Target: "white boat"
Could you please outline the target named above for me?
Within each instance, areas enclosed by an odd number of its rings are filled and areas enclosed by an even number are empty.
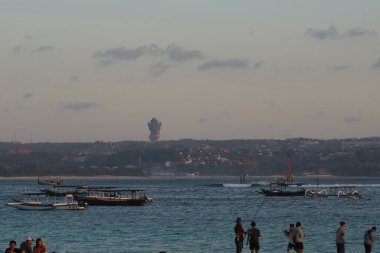
[[[29,196],[27,197],[35,196],[37,197],[37,201],[31,201],[26,198],[23,200],[14,200],[11,202],[7,203],[7,207],[8,206],[21,210],[28,211],[39,211],[62,210],[83,210],[88,206],[83,206],[78,204],[78,202],[73,200],[73,196],[70,194],[66,195],[65,200],[60,202],[59,203],[55,197],[53,200],[48,199],[48,198],[43,202],[38,199],[41,194],[39,193],[26,193],[28,194],[23,194]]]

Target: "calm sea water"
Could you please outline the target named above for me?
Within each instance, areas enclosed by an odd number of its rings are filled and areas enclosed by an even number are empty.
[[[30,191],[44,188],[36,184],[36,180],[28,179],[19,180],[13,179],[0,179],[0,215],[1,219],[0,234],[0,251],[4,251],[10,240],[15,239],[18,245],[29,235],[35,238],[41,237],[47,244],[48,250],[63,253],[75,252],[154,253],[165,251],[169,253],[188,252],[234,252],[234,234],[233,229],[236,217],[240,216],[245,221],[243,225],[246,229],[255,215],[258,228],[262,231],[261,246],[263,253],[286,252],[287,238],[280,232],[291,223],[301,222],[306,235],[304,243],[305,252],[335,253],[335,232],[341,219],[347,222],[346,237],[348,241],[345,252],[363,252],[363,237],[365,230],[374,225],[379,227],[380,201],[380,178],[345,178],[328,177],[320,179],[320,184],[355,184],[359,192],[365,195],[369,199],[353,200],[331,198],[277,197],[266,197],[256,192],[260,188],[224,188],[219,185],[224,182],[234,183],[238,180],[228,178],[207,179],[199,178],[177,179],[76,179],[66,180],[66,184],[110,185],[125,188],[142,188],[147,190],[147,195],[154,198],[153,203],[140,207],[100,207],[94,206],[82,212],[58,211],[39,212],[35,211],[22,211],[5,206],[7,200],[18,195],[26,189]],[[315,179],[309,178],[296,179],[306,183],[315,183]],[[380,252],[380,243],[376,242],[373,252]],[[262,177],[259,181],[270,181]],[[246,247],[242,252],[249,252]]]

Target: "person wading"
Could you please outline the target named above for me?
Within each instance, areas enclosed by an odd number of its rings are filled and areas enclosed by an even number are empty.
[[[376,235],[376,231],[377,229],[375,226],[365,232],[364,239],[364,241],[365,253],[371,253],[372,249],[373,242],[377,239]]]
[[[251,226],[247,233],[248,236],[246,244],[247,246],[249,242],[249,248],[250,246],[251,253],[255,253],[253,252],[256,251],[256,253],[259,253],[260,248],[259,241],[259,237],[261,237],[261,235],[260,230],[256,228],[256,224],[255,222],[251,222]]]
[[[283,230],[283,233],[289,238],[289,242],[287,248],[287,252],[290,253],[290,252],[292,249],[295,250],[295,244],[294,240],[295,236],[295,228],[294,224],[290,224],[289,229],[290,230]]]
[[[336,241],[337,253],[345,253],[345,242],[346,244],[345,235],[346,223],[343,221],[340,222],[340,227],[337,229],[336,234]]]
[[[242,221],[240,217],[239,216],[236,220],[236,224],[234,228],[235,233],[235,237],[236,253],[241,253],[242,251],[243,246],[244,236],[246,233],[242,225]]]

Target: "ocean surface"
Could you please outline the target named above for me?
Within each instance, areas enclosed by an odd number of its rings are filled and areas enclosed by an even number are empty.
[[[260,187],[244,188],[224,188],[221,183],[237,183],[238,179],[232,178],[208,178],[190,177],[181,179],[159,178],[128,179],[122,178],[94,179],[66,179],[65,184],[80,184],[116,186],[123,188],[141,188],[146,190],[146,194],[154,199],[152,203],[138,207],[108,207],[92,206],[84,211],[22,211],[6,206],[7,201],[25,191],[34,191],[45,188],[37,185],[37,179],[0,179],[0,252],[4,251],[10,240],[15,239],[18,246],[29,235],[35,238],[41,238],[46,242],[49,252],[70,253],[74,252],[109,253],[157,253],[164,250],[169,253],[188,252],[235,252],[234,229],[236,217],[242,217],[244,228],[248,228],[254,216],[262,235],[260,253],[286,252],[287,239],[282,232],[290,223],[301,222],[306,236],[304,242],[305,252],[335,253],[335,232],[341,219],[347,222],[346,238],[348,242],[346,249],[347,253],[364,252],[363,241],[364,232],[370,227],[376,225],[379,229],[380,201],[380,178],[351,178],[323,177],[319,179],[320,187],[346,184],[355,185],[357,190],[367,198],[357,200],[336,198],[270,197],[257,193]],[[316,178],[296,178],[298,182],[316,184]],[[269,182],[270,178],[248,178],[255,183]],[[380,242],[376,242],[373,252],[380,252]],[[246,246],[242,252],[250,252]]]

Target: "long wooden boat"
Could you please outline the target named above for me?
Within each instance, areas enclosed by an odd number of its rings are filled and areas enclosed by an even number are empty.
[[[64,183],[63,179],[61,178],[42,178],[38,177],[38,182],[36,182],[40,185],[63,185]]]
[[[120,189],[122,190],[116,189],[97,189],[89,188],[86,192],[75,195],[75,200],[82,203],[85,203],[91,206],[93,205],[98,206],[141,206],[147,203],[152,201],[152,198],[149,198],[144,195],[143,196],[144,190],[137,189],[129,190],[131,189],[126,190]]]
[[[302,187],[301,188],[302,184],[285,184],[287,185],[276,183],[270,183],[268,189],[262,188],[258,193],[264,194],[267,196],[304,196],[305,194],[306,189]]]

